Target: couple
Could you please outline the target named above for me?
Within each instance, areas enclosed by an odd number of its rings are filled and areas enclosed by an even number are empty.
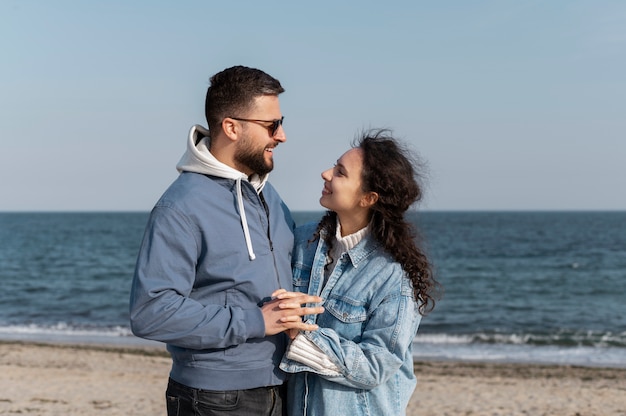
[[[286,140],[278,96],[284,90],[279,81],[260,70],[238,66],[213,75],[204,106],[209,130],[197,125],[190,130],[186,152],[177,166],[180,175],[152,209],[139,253],[131,292],[130,307],[132,331],[138,336],[166,343],[173,360],[166,396],[168,415],[403,415],[415,384],[411,345],[422,315],[434,306],[432,290],[436,284],[426,255],[415,245],[411,227],[405,222],[404,213],[422,195],[409,154],[394,140],[379,132],[363,136],[357,145],[343,154],[332,168],[322,173],[324,183],[320,204],[328,210],[319,223],[295,228],[290,212],[266,178],[273,167],[273,150]]]

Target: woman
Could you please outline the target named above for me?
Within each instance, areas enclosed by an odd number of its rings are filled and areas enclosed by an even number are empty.
[[[412,345],[421,317],[434,307],[433,290],[436,286],[427,257],[416,245],[411,226],[404,220],[404,215],[411,205],[421,198],[421,190],[416,180],[416,171],[409,154],[383,130],[361,137],[357,145],[343,154],[334,167],[322,173],[324,186],[319,203],[329,210],[318,224],[309,224],[297,229],[293,259],[294,285],[297,291],[319,296],[324,300],[324,314],[303,317],[309,323],[319,325],[319,330],[297,333],[281,363],[281,369],[292,374],[288,388],[289,415],[403,415],[416,383],[413,367]]]

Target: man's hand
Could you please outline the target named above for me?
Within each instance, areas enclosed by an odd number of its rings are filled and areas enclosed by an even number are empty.
[[[325,309],[320,306],[307,307],[302,305],[311,304],[318,304],[323,301],[320,297],[296,292],[288,292],[284,289],[280,289],[272,294],[272,300],[265,302],[261,308],[265,323],[265,332],[266,336],[273,335],[288,330],[290,334],[300,330],[309,331],[318,329],[318,326],[314,324],[307,324],[302,321],[302,316],[322,313]]]

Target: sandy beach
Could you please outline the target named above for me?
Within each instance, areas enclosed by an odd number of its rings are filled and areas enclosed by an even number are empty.
[[[47,415],[165,415],[164,394],[170,364],[170,360],[163,349],[131,347],[49,345],[8,342],[0,344],[0,414]],[[419,383],[406,413],[411,416],[442,415],[470,415],[474,416],[515,415],[597,416],[626,415],[626,369],[528,365],[443,362],[418,362],[415,367]]]

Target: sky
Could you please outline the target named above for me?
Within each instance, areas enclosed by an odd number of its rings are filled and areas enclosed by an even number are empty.
[[[275,168],[269,178],[292,210],[318,210],[322,184],[320,173],[335,162],[362,130],[385,127],[417,153],[424,163],[425,195],[420,210],[626,210],[626,1],[586,1],[324,1],[128,1],[0,0],[0,211],[148,211],[177,175],[175,166],[184,151],[189,128],[194,124],[206,125],[203,106],[210,75],[236,64],[259,68],[280,80],[286,91],[280,97],[287,140],[274,152]]]

